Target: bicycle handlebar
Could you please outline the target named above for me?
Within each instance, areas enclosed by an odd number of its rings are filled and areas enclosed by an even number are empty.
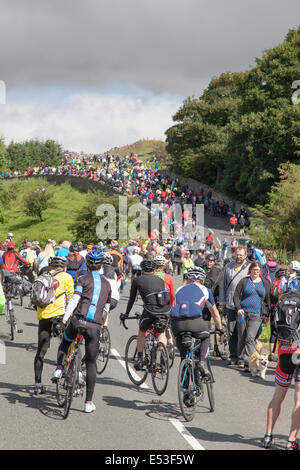
[[[127,331],[128,329],[129,328],[125,325],[125,321],[128,320],[134,319],[139,320],[141,316],[142,315],[137,312],[134,316],[130,317],[125,315],[126,314],[120,314],[120,322]]]

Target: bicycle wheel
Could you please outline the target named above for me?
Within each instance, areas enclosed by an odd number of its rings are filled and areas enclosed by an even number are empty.
[[[64,407],[66,399],[67,393],[67,386],[66,382],[67,370],[68,368],[65,366],[63,370],[62,377],[62,378],[56,381],[56,394],[57,402],[60,407]]]
[[[210,407],[210,412],[214,412],[215,410],[215,402],[214,398],[213,383],[211,379],[207,379],[209,380],[206,380],[207,391]]]
[[[11,339],[13,342],[14,338],[14,335],[16,327],[16,322],[14,313],[13,309],[9,309],[8,314],[10,326],[10,333]]]
[[[109,358],[111,342],[110,338],[110,334],[108,328],[105,326],[103,326],[100,338],[99,347],[99,353],[96,362],[97,374],[100,374],[99,375],[103,373],[107,365]]]
[[[194,418],[195,412],[196,403],[195,394],[195,389],[196,389],[193,378],[193,366],[191,361],[187,359],[183,359],[181,363],[179,368],[178,379],[178,395],[180,408],[183,416],[185,420],[189,422]]]
[[[147,377],[148,372],[146,367],[140,371],[136,371],[134,368],[134,364],[137,359],[137,335],[135,335],[130,337],[126,345],[125,352],[125,361],[127,373],[130,379],[134,384],[138,386],[142,385],[145,381]]]
[[[229,357],[229,340],[227,330],[225,327],[225,331],[223,335],[217,335],[217,333],[215,333],[215,342],[218,355],[224,360],[228,359]]]
[[[63,419],[67,418],[69,413],[73,397],[77,380],[77,358],[75,354],[74,355],[71,361],[67,370],[67,374],[65,379],[66,391],[66,395],[64,405],[63,415]]]
[[[171,330],[170,329],[167,333],[167,339],[168,341],[171,340],[171,344],[169,343],[167,343],[167,347],[169,363],[169,368],[171,368],[173,366],[175,358],[175,340],[173,334]]]
[[[168,384],[169,376],[169,367],[168,352],[166,347],[163,343],[159,342],[157,346],[153,346],[152,351],[152,366],[151,375],[153,387],[157,395],[162,395],[166,390]]]

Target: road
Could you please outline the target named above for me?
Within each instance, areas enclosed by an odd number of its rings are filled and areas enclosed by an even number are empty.
[[[75,398],[68,419],[64,421],[56,403],[54,387],[49,380],[55,364],[58,341],[54,338],[46,357],[42,379],[47,388],[47,394],[36,397],[33,393],[33,363],[37,345],[37,321],[35,311],[26,307],[30,299],[26,299],[22,308],[15,302],[19,327],[25,330],[12,343],[8,338],[8,326],[4,317],[0,317],[0,338],[5,349],[6,363],[0,365],[0,411],[3,425],[0,442],[0,449],[13,450],[17,449],[52,450],[66,449],[83,450],[182,450],[186,451],[205,450],[256,450],[260,448],[260,440],[265,430],[266,409],[273,392],[275,363],[270,364],[265,381],[250,377],[237,368],[231,368],[218,358],[211,358],[216,381],[215,390],[216,409],[214,413],[209,412],[207,398],[199,408],[193,422],[187,423],[181,418],[177,395],[177,374],[179,363],[178,356],[171,371],[170,380],[166,393],[160,398],[156,396],[152,388],[151,379],[147,379],[146,386],[139,389],[131,383],[124,368],[123,358],[127,339],[138,330],[136,322],[128,322],[129,331],[120,326],[119,314],[125,310],[128,294],[127,287],[116,310],[111,313],[109,324],[112,340],[112,347],[109,363],[103,375],[97,377],[94,399],[97,409],[92,415],[83,413],[83,397]],[[284,404],[277,426],[275,449],[283,448],[289,429],[289,420],[294,394],[290,391]],[[182,280],[176,276],[175,280],[177,287]]]
[[[186,423],[181,416],[177,395],[177,376],[179,361],[178,355],[173,365],[167,390],[161,398],[153,392],[150,376],[144,387],[138,388],[131,383],[127,375],[123,361],[126,342],[131,335],[137,333],[137,323],[128,322],[128,331],[120,326],[119,314],[125,311],[128,297],[127,285],[118,306],[110,315],[109,325],[112,341],[110,359],[103,376],[98,376],[93,400],[98,408],[93,414],[83,413],[83,397],[75,398],[68,419],[64,421],[56,403],[55,390],[49,379],[55,366],[58,341],[53,339],[45,360],[42,382],[47,386],[47,394],[36,397],[33,393],[33,364],[37,346],[38,323],[35,310],[27,308],[30,299],[26,298],[22,309],[15,300],[15,308],[19,328],[23,328],[23,333],[18,335],[13,343],[8,338],[9,329],[4,316],[0,317],[0,357],[4,363],[0,365],[0,411],[3,424],[0,442],[0,450],[58,450],[62,449],[115,451],[156,450],[196,451],[205,450],[260,450],[260,440],[265,432],[266,409],[273,393],[275,364],[270,362],[265,381],[245,375],[240,369],[230,367],[219,358],[212,358],[212,366],[216,382],[214,387],[216,406],[215,412],[209,413],[207,397],[191,423]],[[293,393],[291,389],[288,394],[276,427],[275,449],[283,449],[290,424],[290,416],[293,404]],[[216,241],[221,242],[228,233],[228,222],[221,218],[213,217],[205,214],[205,234],[212,229]],[[174,277],[176,288],[181,284],[181,278]],[[141,304],[137,303],[134,311],[141,310]]]

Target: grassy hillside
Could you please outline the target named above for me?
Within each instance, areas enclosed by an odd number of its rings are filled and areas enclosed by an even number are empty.
[[[118,147],[110,150],[109,153],[112,155],[126,155],[130,154],[130,153],[143,155],[152,152],[157,144],[161,144],[163,142],[159,140],[140,140],[136,142],[122,147]]]
[[[88,194],[72,188],[70,184],[65,184],[58,186],[49,184],[42,178],[35,179],[19,181],[13,180],[5,181],[1,183],[1,190],[7,193],[13,192],[15,198],[6,204],[2,210],[4,221],[1,225],[0,239],[5,239],[8,231],[13,232],[15,236],[15,241],[18,246],[25,237],[31,241],[38,240],[40,244],[44,244],[48,238],[58,241],[62,239],[72,239],[72,234],[69,227],[74,221],[78,212],[87,202]],[[51,203],[51,207],[44,212],[42,222],[25,214],[22,202],[24,195],[38,187],[47,185],[55,188],[54,195]]]

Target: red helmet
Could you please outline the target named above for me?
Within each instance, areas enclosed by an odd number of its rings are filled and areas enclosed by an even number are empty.
[[[15,243],[11,242],[10,241],[7,245],[7,247],[8,249],[15,248]]]

